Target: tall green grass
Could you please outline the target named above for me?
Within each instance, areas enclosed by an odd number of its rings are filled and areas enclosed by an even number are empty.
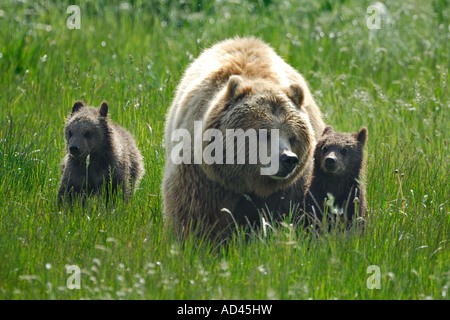
[[[81,2],[81,30],[66,28],[68,2],[37,1],[33,2],[3,1],[0,7],[0,298],[5,299],[399,299],[448,299],[450,282],[449,159],[449,105],[448,94],[449,22],[450,10],[447,1],[386,3],[390,18],[383,14],[380,30],[369,30],[366,25],[366,11],[371,2],[347,1],[298,3],[294,1],[171,1],[97,1]],[[236,36],[254,35],[271,44],[278,53],[305,76],[327,123],[342,131],[355,131],[365,125],[369,129],[367,180],[369,219],[364,234],[349,232],[332,232],[318,237],[293,228],[288,222],[256,232],[238,232],[227,247],[218,248],[194,237],[180,243],[165,227],[162,214],[160,185],[164,163],[163,132],[165,114],[184,69],[205,48],[220,40]],[[146,175],[132,200],[126,204],[118,200],[114,209],[107,209],[99,198],[89,199],[85,207],[57,207],[56,198],[64,149],[64,120],[74,102],[80,99],[97,107],[103,99],[109,101],[111,119],[132,131],[144,156]],[[381,272],[381,289],[367,289],[367,267],[377,265]],[[67,286],[69,264],[81,268],[81,288],[71,290]]]

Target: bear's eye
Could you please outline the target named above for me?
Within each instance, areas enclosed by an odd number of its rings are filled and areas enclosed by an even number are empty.
[[[73,134],[72,133],[69,129],[68,133],[68,137],[71,138]]]
[[[295,144],[296,142],[296,138],[295,137],[291,137],[289,140],[289,141],[291,145],[291,146]]]
[[[87,131],[86,133],[85,131],[84,137],[86,138],[90,138],[91,136],[91,132]]]
[[[347,149],[345,148],[344,148],[341,150],[341,154],[344,155],[348,154],[347,153]]]
[[[323,151],[325,154],[328,150],[328,148],[327,147],[323,147]]]

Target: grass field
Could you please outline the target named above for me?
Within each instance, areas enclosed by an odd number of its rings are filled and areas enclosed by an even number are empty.
[[[80,1],[81,29],[68,29],[67,24],[69,2],[4,0],[0,5],[0,299],[405,299],[449,299],[450,271],[449,162],[449,83],[450,5],[444,0],[424,2],[411,0],[386,3],[387,9],[381,12],[380,30],[367,27],[369,1],[309,1],[305,4],[295,1],[200,1]],[[364,234],[332,232],[316,239],[285,224],[261,233],[247,235],[237,234],[228,247],[218,249],[191,237],[182,243],[165,229],[162,215],[160,186],[164,164],[163,131],[165,114],[184,69],[202,50],[218,41],[237,35],[258,37],[271,44],[283,58],[305,76],[327,123],[339,130],[353,132],[366,125],[369,130],[367,173],[368,202],[370,218]],[[79,99],[98,107],[103,99],[109,102],[111,119],[132,131],[145,159],[146,173],[132,201],[126,204],[119,201],[114,209],[106,209],[101,199],[91,198],[85,207],[57,208],[56,197],[64,148],[63,124],[74,102]],[[67,266],[77,266],[81,269],[80,289],[69,289]],[[368,289],[367,279],[374,274],[368,266],[379,267],[380,289]]]

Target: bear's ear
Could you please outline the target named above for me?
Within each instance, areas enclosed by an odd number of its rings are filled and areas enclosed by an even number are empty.
[[[106,101],[103,101],[101,105],[100,110],[99,112],[102,117],[106,117],[108,112],[108,105]]]
[[[334,130],[332,126],[326,126],[322,134],[322,135],[326,135],[331,133],[335,131]]]
[[[357,140],[357,141],[363,145],[365,145],[366,142],[368,137],[368,129],[366,127],[362,127],[358,132],[354,134],[354,136]]]
[[[72,114],[78,111],[84,106],[82,101],[76,101],[73,106],[72,110]]]
[[[237,97],[239,94],[240,96],[240,90],[238,90],[242,87],[243,83],[243,80],[241,76],[237,75],[231,75],[228,81],[227,92],[227,97],[230,99]]]
[[[297,84],[291,84],[287,92],[288,97],[294,102],[296,106],[300,108],[303,102],[304,98],[304,96],[302,88]]]

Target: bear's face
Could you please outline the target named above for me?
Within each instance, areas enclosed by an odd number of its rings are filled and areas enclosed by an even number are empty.
[[[84,107],[81,102],[76,102],[72,110],[71,114],[67,120],[65,128],[65,138],[69,155],[75,159],[83,159],[93,152],[94,152],[101,148],[105,137],[105,122],[108,108],[105,102],[101,108]]]
[[[322,136],[317,143],[315,154],[315,167],[320,169],[323,172],[337,177],[341,176],[350,177],[359,174],[362,164],[364,146],[367,140],[367,128],[362,128],[356,133],[350,134],[352,133],[335,132],[331,126],[325,128]]]
[[[203,164],[204,171],[210,178],[237,192],[249,193],[253,192],[260,196],[266,196],[293,182],[303,171],[308,163],[314,142],[314,137],[307,113],[302,110],[303,96],[301,88],[297,85],[286,88],[274,86],[273,82],[268,83],[245,80],[241,76],[232,75],[226,87],[216,101],[212,101],[212,106],[206,114],[204,120],[204,133],[209,129],[217,129],[222,132],[223,142],[223,164]],[[203,142],[203,151],[207,147],[210,141]],[[243,162],[239,155],[240,149],[245,157]],[[263,141],[267,134],[267,144]],[[234,150],[230,157],[229,150]],[[270,157],[270,162],[263,156]]]

